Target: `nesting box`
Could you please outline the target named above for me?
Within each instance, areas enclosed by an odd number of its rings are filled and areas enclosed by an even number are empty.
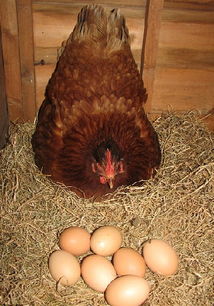
[[[102,4],[107,9],[118,7],[125,17],[130,34],[132,52],[140,70],[149,96],[146,106],[146,111],[151,114],[157,115],[166,110],[185,111],[196,109],[204,114],[210,111],[214,105],[214,1],[209,0],[151,0],[104,0],[100,2],[96,0],[92,3]],[[45,88],[57,62],[57,53],[63,41],[67,39],[75,24],[78,13],[83,5],[91,3],[91,1],[76,2],[72,0],[5,0],[0,2],[1,8],[1,52],[0,56],[1,82],[1,94],[0,98],[1,112],[1,123],[7,126],[7,104],[9,112],[9,119],[13,121],[33,121],[37,111],[44,98]],[[0,126],[2,132],[4,127]]]

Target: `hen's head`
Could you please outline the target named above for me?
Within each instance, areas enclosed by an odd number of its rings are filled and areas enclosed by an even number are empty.
[[[93,153],[94,160],[92,163],[92,171],[98,175],[99,175],[99,179],[101,184],[108,184],[111,190],[114,186],[114,181],[116,176],[122,173],[124,173],[124,161],[118,146],[117,145],[113,140],[108,140],[110,141],[103,142],[99,145],[96,148]]]

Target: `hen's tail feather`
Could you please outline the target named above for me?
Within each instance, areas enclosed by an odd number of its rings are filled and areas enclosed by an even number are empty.
[[[105,40],[106,36],[107,18],[106,14],[104,10],[101,6],[95,5],[88,5],[84,7],[83,7],[78,16],[77,24],[76,25],[72,34],[72,38],[74,39],[83,40],[89,39],[95,42],[100,42],[104,40]]]
[[[123,15],[121,15],[118,9],[113,9],[110,13],[108,17],[107,29],[108,41],[107,45],[108,49],[120,49],[123,45],[129,41],[129,35],[128,30],[125,24],[125,19]]]
[[[124,44],[128,42],[129,37],[128,30],[126,27],[124,17],[120,13],[118,9],[114,9],[108,14],[101,6],[92,4],[94,5],[88,5],[82,8],[81,12],[79,13],[77,23],[69,40],[73,40],[86,41],[86,40],[95,42],[98,46],[103,47],[109,50],[114,50],[121,49]]]

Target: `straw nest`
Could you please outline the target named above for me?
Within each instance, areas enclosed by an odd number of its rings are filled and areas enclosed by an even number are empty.
[[[162,149],[162,164],[155,178],[148,181],[141,187],[132,186],[128,188],[119,190],[113,197],[102,202],[95,202],[78,198],[75,194],[66,189],[51,182],[41,174],[34,164],[30,140],[34,128],[33,124],[12,125],[10,133],[10,144],[1,153],[0,177],[1,187],[0,191],[1,207],[1,231],[2,235],[1,252],[1,305],[66,305],[97,306],[106,305],[103,295],[94,291],[86,286],[81,279],[73,287],[56,287],[48,271],[47,263],[49,255],[53,250],[58,249],[58,235],[64,228],[74,225],[82,226],[91,232],[96,228],[105,225],[114,225],[120,228],[124,237],[123,246],[129,246],[141,252],[143,242],[150,238],[163,239],[168,242],[176,249],[180,259],[179,270],[176,275],[169,277],[160,276],[147,270],[145,277],[151,285],[151,293],[145,305],[159,305],[163,306],[212,305],[214,298],[213,290],[214,268],[213,253],[214,249],[213,216],[213,206],[214,194],[213,190],[214,160],[213,155],[214,140],[213,135],[202,126],[195,113],[190,113],[179,116],[173,113],[168,113],[163,115],[153,123],[159,135]]]

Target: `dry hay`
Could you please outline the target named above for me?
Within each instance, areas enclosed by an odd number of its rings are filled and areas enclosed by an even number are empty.
[[[80,199],[74,194],[60,186],[56,186],[40,173],[34,164],[30,141],[34,126],[30,124],[17,125],[11,126],[11,136],[10,143],[1,153],[0,179],[1,183],[1,230],[2,234],[1,255],[2,278],[1,289],[1,305],[64,305],[99,306],[106,305],[103,295],[88,288],[81,279],[74,287],[59,287],[57,291],[55,285],[48,272],[47,263],[49,254],[57,248],[57,236],[65,228],[72,225],[82,226],[91,231],[100,226],[113,224],[120,228],[124,236],[124,246],[129,246],[141,251],[143,242],[149,238],[159,238],[168,241],[178,252],[180,259],[179,273],[170,277],[159,276],[147,270],[145,278],[150,282],[152,288],[149,299],[144,305],[159,305],[164,306],[211,305],[214,299],[213,288],[214,267],[213,248],[214,243],[213,222],[213,202],[214,198],[213,185],[214,161],[212,153],[214,140],[213,135],[202,126],[195,113],[190,113],[179,116],[168,112],[155,121],[154,125],[159,135],[163,154],[162,165],[156,177],[148,182],[142,187],[132,187],[119,190],[115,195],[113,199],[95,203],[89,200]]]

